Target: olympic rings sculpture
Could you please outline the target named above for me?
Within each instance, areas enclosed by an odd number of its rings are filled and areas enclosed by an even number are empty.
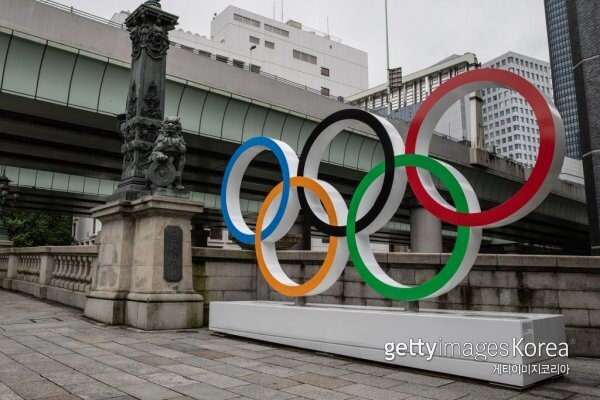
[[[466,276],[475,262],[480,246],[483,228],[500,227],[519,220],[535,209],[548,195],[561,170],[565,152],[565,134],[562,119],[551,101],[524,78],[506,71],[494,69],[478,69],[458,75],[437,88],[420,106],[409,128],[405,143],[396,129],[385,119],[362,110],[346,109],[327,116],[311,133],[299,157],[289,145],[281,141],[264,137],[255,137],[242,144],[234,153],[226,168],[221,191],[221,205],[225,223],[234,237],[242,243],[254,245],[259,268],[268,284],[283,295],[294,297],[316,295],[328,290],[341,276],[349,257],[365,282],[383,296],[398,300],[418,300],[440,296],[458,285]],[[476,91],[491,87],[509,89],[519,93],[531,106],[539,125],[540,143],[537,161],[528,179],[516,193],[503,203],[489,210],[481,211],[475,192],[464,176],[450,164],[427,157],[435,126],[446,110],[456,101]],[[392,279],[379,265],[371,248],[369,236],[382,228],[395,215],[408,185],[424,208],[443,221],[457,226],[457,235],[453,251],[442,269],[431,279],[418,285],[405,285]],[[358,121],[367,125],[378,137],[382,145],[384,160],[367,173],[359,184],[348,207],[341,195],[334,187],[318,178],[318,170],[324,151],[337,134],[350,127],[349,121]],[[292,228],[301,208],[312,225],[331,237],[325,259],[317,273],[305,283],[298,284],[287,276],[277,258],[274,244]],[[240,206],[240,189],[243,176],[251,161],[264,150],[271,151],[279,162],[283,180],[270,191],[260,209],[254,232],[244,221]],[[441,195],[433,182],[432,174],[447,188],[454,205],[449,204]]]

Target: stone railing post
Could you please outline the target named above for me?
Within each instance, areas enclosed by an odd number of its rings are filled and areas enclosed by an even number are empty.
[[[14,254],[9,254],[8,267],[6,279],[4,282],[4,289],[12,289],[12,281],[16,278],[20,261],[18,255]]]
[[[52,278],[52,274],[54,269],[54,257],[51,253],[41,254],[39,277],[39,291],[40,298],[46,298],[47,290],[47,285],[49,285]]]

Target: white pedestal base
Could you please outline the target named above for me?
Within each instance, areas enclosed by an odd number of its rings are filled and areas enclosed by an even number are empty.
[[[308,349],[397,365],[468,377],[498,383],[522,387],[554,377],[558,374],[522,373],[494,373],[495,365],[507,364],[510,369],[530,365],[562,365],[566,363],[566,357],[549,357],[544,349],[541,356],[513,355],[513,339],[518,341],[523,338],[523,343],[554,343],[558,345],[565,342],[565,329],[562,315],[554,315],[425,310],[417,313],[391,308],[324,305],[310,304],[306,306],[295,306],[290,303],[262,302],[210,302],[209,330]],[[396,355],[393,360],[386,360],[385,343],[410,343],[411,339],[415,343],[419,341],[436,347],[430,360],[427,347],[422,347],[423,355],[414,354]],[[489,346],[500,345],[507,342],[509,354],[505,357],[495,353]],[[478,343],[486,343],[485,360],[482,355],[475,359]],[[468,345],[472,344],[472,356],[468,352]]]

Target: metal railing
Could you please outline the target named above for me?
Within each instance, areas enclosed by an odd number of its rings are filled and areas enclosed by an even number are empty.
[[[36,1],[85,18],[121,29],[127,29],[123,23],[119,23],[91,14],[51,0],[36,0]],[[220,57],[226,58],[227,62],[219,60],[216,54],[209,53],[203,50],[193,48],[171,40],[172,45],[177,48],[183,49],[208,58],[225,63],[231,66],[246,70],[250,70],[249,64],[244,63],[238,64],[234,63],[234,60],[224,56]],[[308,91],[312,93],[324,96],[337,101],[344,102],[344,98],[322,94],[321,91],[286,79],[273,74],[264,72],[255,68],[254,72],[262,76]],[[252,64],[252,66],[260,68],[258,64]]]
[[[123,29],[125,28],[124,24],[117,23],[113,21],[79,10],[74,8],[75,7],[65,5],[51,0],[35,0],[41,3],[46,4],[59,9],[91,20]]]

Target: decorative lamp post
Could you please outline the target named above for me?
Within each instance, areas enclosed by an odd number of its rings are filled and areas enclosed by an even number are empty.
[[[250,56],[249,71],[252,72],[253,72],[252,67],[253,49],[254,51],[257,47],[256,45],[252,45],[250,48]]]
[[[132,66],[125,114],[119,116],[120,129],[124,142],[121,150],[123,155],[123,167],[121,180],[115,193],[110,200],[135,200],[148,189],[147,176],[148,169],[151,163],[150,156],[162,125],[164,114],[167,52],[170,44],[168,34],[177,24],[178,17],[163,10],[159,0],[149,0],[142,4],[124,21],[129,32],[132,45]]]
[[[84,311],[86,317],[113,325],[126,325],[145,330],[191,329],[203,326],[204,298],[193,288],[191,233],[193,216],[203,212],[203,204],[189,199],[189,194],[182,185],[182,175],[185,165],[186,144],[182,134],[182,125],[178,117],[164,117],[167,51],[169,47],[168,32],[176,26],[178,17],[163,10],[158,0],[150,0],[139,6],[124,22],[130,34],[132,49],[132,65],[126,113],[119,118],[121,124],[123,164],[122,177],[117,189],[107,203],[91,210],[92,216],[102,222],[97,265]]]
[[[7,178],[5,172],[6,168],[3,166],[0,178],[0,248],[4,247],[8,247],[12,246],[12,242],[9,241],[8,231],[3,221],[3,209],[8,205],[15,206],[18,196],[18,192],[9,185],[11,180]]]

